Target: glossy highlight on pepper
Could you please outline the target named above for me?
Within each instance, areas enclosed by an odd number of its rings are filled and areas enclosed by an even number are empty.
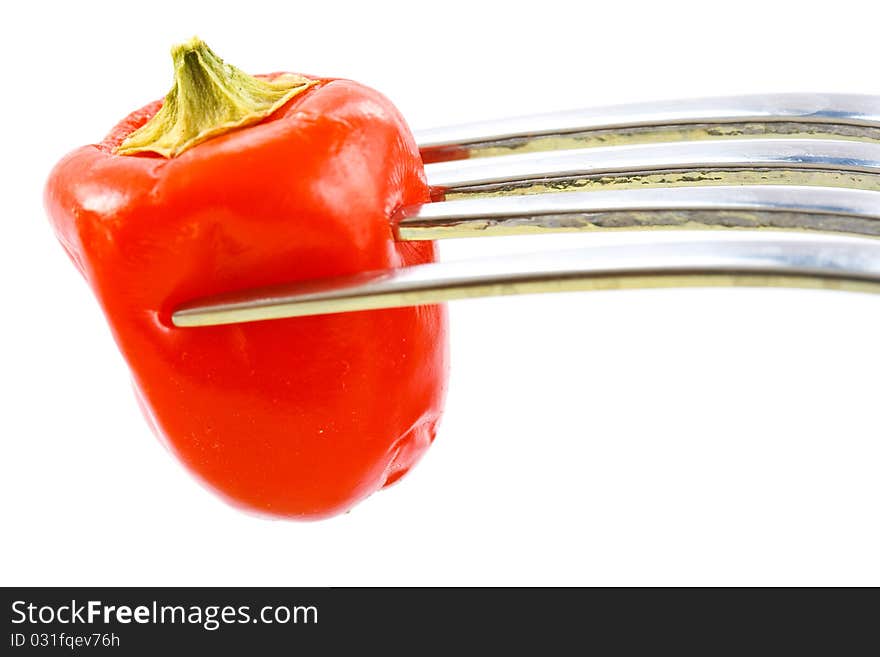
[[[343,512],[379,488],[398,480],[416,463],[433,440],[444,400],[448,365],[446,310],[435,305],[192,329],[172,326],[170,311],[190,299],[259,286],[427,263],[436,259],[432,242],[395,242],[389,217],[400,207],[429,200],[420,154],[405,122],[390,102],[379,93],[353,81],[280,73],[252,77],[224,63],[198,39],[175,48],[175,84],[168,96],[128,115],[100,144],[81,147],[60,160],[46,184],[45,201],[57,238],[94,291],[132,373],[138,398],[153,429],[192,473],[232,503],[260,514],[312,520]]]

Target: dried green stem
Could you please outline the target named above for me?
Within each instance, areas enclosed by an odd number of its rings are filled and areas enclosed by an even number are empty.
[[[257,78],[223,62],[203,41],[195,37],[172,48],[175,78],[174,85],[165,98],[163,106],[148,122],[128,136],[116,150],[116,154],[127,155],[143,152],[153,152],[168,157],[174,157],[196,144],[234,129],[258,122],[272,113],[294,96],[305,90],[316,82],[298,75],[284,74],[270,80]]]

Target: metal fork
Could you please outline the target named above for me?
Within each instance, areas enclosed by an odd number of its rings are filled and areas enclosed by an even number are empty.
[[[880,97],[794,94],[697,100],[566,112],[432,130],[417,134],[434,202],[402,209],[394,219],[397,240],[421,240],[568,231],[671,229],[752,229],[815,233],[811,240],[782,231],[763,236],[747,231],[733,241],[715,233],[691,234],[676,241],[643,240],[637,243],[433,264],[283,285],[197,300],[178,308],[172,317],[176,326],[201,326],[423,304],[481,296],[615,288],[725,285],[816,288],[880,293],[880,241],[865,238],[880,236]]]

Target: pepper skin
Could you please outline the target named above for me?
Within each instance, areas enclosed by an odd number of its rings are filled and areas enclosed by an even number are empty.
[[[154,431],[198,478],[233,504],[261,514],[312,520],[343,512],[378,489],[399,479],[416,463],[433,440],[442,409],[447,377],[447,321],[445,307],[438,305],[195,328],[174,328],[169,315],[183,302],[213,294],[280,283],[432,262],[434,244],[395,242],[389,218],[398,207],[429,200],[420,154],[405,122],[389,101],[377,92],[349,80],[309,78],[318,82],[258,123],[214,136],[169,159],[149,153],[118,155],[113,152],[126,137],[153,116],[163,103],[155,102],[127,116],[100,144],[78,148],[57,164],[48,181],[44,199],[58,239],[94,291],[132,373],[138,398]]]

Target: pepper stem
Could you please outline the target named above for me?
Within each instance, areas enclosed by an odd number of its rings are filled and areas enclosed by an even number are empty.
[[[317,83],[300,75],[282,74],[270,80],[253,77],[224,62],[200,38],[194,37],[187,42],[174,46],[171,51],[175,75],[174,85],[167,95],[161,108],[149,121],[129,135],[116,150],[116,154],[127,155],[149,151],[168,157],[174,157],[196,144],[234,129],[258,122],[272,113],[293,97]]]

